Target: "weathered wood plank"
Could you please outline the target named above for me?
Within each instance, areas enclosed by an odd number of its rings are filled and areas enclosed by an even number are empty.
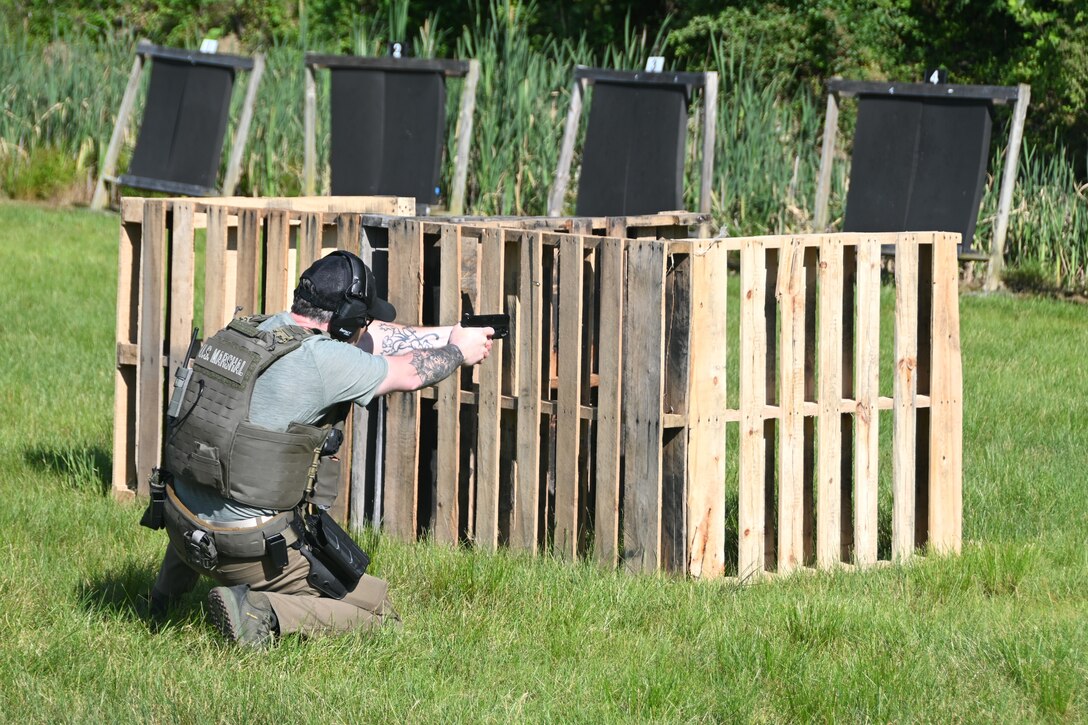
[[[116,323],[116,338],[118,358],[115,370],[112,488],[115,499],[130,499],[137,487],[135,462],[136,430],[137,371],[135,362],[124,362],[121,358],[122,346],[138,346],[139,302],[142,237],[142,224],[123,222],[120,226],[118,253],[118,277]]]
[[[204,337],[208,337],[226,326],[232,318],[236,287],[237,261],[237,249],[229,250],[228,208],[215,206],[207,209],[207,223],[205,255]]]
[[[932,358],[929,480],[930,490],[928,515],[930,542],[936,551],[959,552],[962,544],[962,468],[963,384],[960,339],[957,250],[960,235],[937,234],[933,244],[932,337]]]
[[[624,458],[624,478],[623,557],[626,568],[633,571],[653,572],[659,569],[661,562],[661,496],[663,423],[661,402],[663,393],[665,273],[664,243],[652,240],[629,242],[627,265],[627,312],[624,323],[625,344],[623,382]]]
[[[914,234],[899,235],[896,246],[895,269],[896,294],[895,325],[893,436],[893,485],[892,558],[898,560],[908,558],[913,554],[915,542],[916,412],[915,398],[917,393],[918,273],[918,241]]]
[[[600,241],[598,262],[600,267],[600,329],[598,342],[599,366],[595,514],[594,547],[596,560],[604,566],[615,566],[618,560],[619,544],[619,512],[622,413],[621,404],[623,359],[622,353],[624,294],[624,246],[621,238],[609,237]]]
[[[878,408],[880,356],[880,247],[878,239],[868,236],[858,240],[857,257],[857,321],[855,379],[856,414],[855,419],[854,478],[854,560],[858,566],[874,565],[878,554],[879,416]]]
[[[301,217],[301,232],[299,237],[298,262],[299,275],[304,271],[320,257],[323,231],[322,215],[318,213],[304,213]]]
[[[265,289],[264,309],[270,314],[290,308],[295,281],[291,278],[290,241],[289,217],[286,211],[274,210],[269,212],[265,219],[266,229],[266,253],[264,269]]]
[[[578,556],[579,487],[580,481],[579,468],[582,347],[583,278],[584,238],[578,235],[564,236],[560,246],[558,352],[558,407],[556,433],[556,472],[554,549],[559,557],[573,560]]]
[[[821,245],[818,277],[819,291],[819,396],[820,412],[817,423],[819,440],[816,526],[817,564],[822,568],[829,568],[841,562],[841,430],[843,323],[843,243],[839,236],[826,236]]]
[[[384,521],[383,525],[391,535],[404,540],[414,540],[417,530],[420,397],[419,392],[392,393],[387,396],[386,432]],[[422,319],[422,281],[420,277],[423,255],[423,236],[421,222],[398,219],[390,225],[389,244],[389,300],[397,309],[399,321],[404,324],[420,324]]]
[[[778,458],[779,473],[778,510],[778,572],[787,573],[804,564],[804,415],[803,408],[805,392],[805,318],[806,284],[803,247],[799,241],[785,248],[780,259],[777,287],[780,315],[779,376],[781,393],[779,403],[782,409]]]
[[[238,212],[238,257],[236,295],[237,312],[242,316],[258,314],[262,311],[260,301],[260,272],[262,252],[261,236],[261,212],[255,209],[245,209]]]
[[[459,536],[459,506],[458,485],[460,478],[460,432],[461,376],[459,371],[437,384],[437,447],[436,514],[434,540],[439,543],[456,544]],[[462,240],[460,227],[455,225],[443,225],[440,236],[441,277],[439,295],[439,315],[442,320],[455,320],[460,318],[461,273]]]
[[[479,369],[477,468],[475,538],[477,546],[492,553],[498,547],[501,443],[502,434],[501,417],[502,380],[504,340],[495,340],[489,358]],[[479,309],[486,312],[500,312],[503,308],[504,254],[505,248],[501,229],[485,229],[482,235],[481,261],[479,268],[480,278]]]
[[[541,447],[541,420],[543,344],[543,241],[541,232],[528,232],[522,235],[518,297],[520,316],[517,326],[520,368],[518,384],[517,459],[518,463],[514,494],[514,518],[511,525],[511,546],[536,553],[538,544],[540,491],[539,474]]]
[[[191,202],[178,201],[173,203],[168,277],[169,285],[166,295],[168,313],[168,353],[167,374],[171,375],[182,363],[190,344],[193,328],[195,257],[193,217],[193,206]],[[169,381],[172,390],[172,377]]]
[[[766,403],[766,356],[767,352],[765,295],[766,277],[766,251],[759,239],[751,239],[741,249],[740,354],[740,402],[741,424],[739,443],[738,554],[738,576],[742,579],[762,574],[764,570],[765,546],[765,447],[763,409]]]
[[[337,250],[343,250],[359,255],[362,250],[361,220],[360,215],[352,213],[340,213],[336,219],[336,236],[335,245]],[[337,497],[329,512],[334,519],[346,525],[351,504],[352,480],[353,471],[350,465],[341,465]],[[354,444],[356,436],[355,428],[356,406],[352,405],[345,421],[344,432],[344,440],[338,455],[344,461],[353,461],[355,457]]]
[[[727,406],[727,339],[728,271],[726,250],[713,242],[699,243],[693,251],[692,307],[689,333],[691,337],[689,413],[687,524],[687,571],[692,577],[715,578],[723,575],[725,566],[725,526],[726,428],[723,412]]]
[[[163,395],[163,311],[165,282],[166,212],[168,201],[149,200],[145,202],[140,261],[139,325],[138,332],[139,357],[137,367],[138,386],[136,419],[135,423],[137,432],[136,459],[137,492],[142,496],[149,496],[148,479],[152,468],[159,465],[164,408]]]

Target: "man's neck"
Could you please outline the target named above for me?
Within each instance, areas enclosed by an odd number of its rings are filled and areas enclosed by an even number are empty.
[[[328,323],[318,321],[308,317],[300,315],[290,311],[290,316],[297,325],[309,329],[318,329],[326,332],[328,328]]]

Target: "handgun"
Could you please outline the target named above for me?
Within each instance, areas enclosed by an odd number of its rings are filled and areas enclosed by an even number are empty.
[[[461,323],[463,327],[490,327],[494,329],[493,339],[499,339],[507,337],[509,333],[510,317],[508,314],[473,314],[465,313]]]

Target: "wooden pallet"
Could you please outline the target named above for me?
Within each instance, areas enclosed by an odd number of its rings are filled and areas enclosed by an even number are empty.
[[[962,380],[959,341],[956,234],[817,235],[708,240],[655,238],[625,239],[630,226],[616,225],[614,236],[407,220],[390,231],[390,297],[407,321],[421,322],[422,300],[434,292],[442,319],[454,319],[467,307],[486,312],[504,309],[513,316],[513,330],[472,377],[449,378],[432,391],[388,396],[383,527],[409,540],[424,533],[443,543],[470,542],[489,551],[501,545],[535,552],[547,549],[564,558],[586,557],[640,571],[668,570],[709,577],[873,564],[906,558],[928,542],[941,550],[959,550],[961,535]],[[884,367],[879,353],[881,245],[895,246],[895,349]],[[740,262],[739,339],[729,339],[729,257]],[[738,460],[737,532],[727,532],[727,455]],[[891,541],[878,557],[878,493],[892,494]],[[726,375],[728,350],[739,356],[739,399],[727,400]],[[894,429],[890,451],[880,448],[880,411],[889,411]],[[879,480],[880,453],[892,456],[891,481]],[[726,450],[730,426],[737,426],[737,451]],[[438,259],[437,269],[419,276],[428,256]],[[890,381],[892,395],[880,395],[880,378]]]

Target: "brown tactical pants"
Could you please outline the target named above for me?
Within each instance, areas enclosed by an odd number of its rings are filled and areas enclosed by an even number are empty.
[[[183,549],[178,549],[177,537],[172,533],[154,588],[155,596],[171,601],[191,590],[202,573],[225,587],[248,583],[250,590],[265,593],[278,619],[280,634],[296,632],[307,635],[340,633],[359,628],[370,629],[386,623],[399,623],[399,617],[389,601],[387,581],[364,574],[355,589],[339,600],[324,597],[306,581],[310,565],[296,549],[288,549],[288,565],[280,572],[275,571],[266,557],[239,559],[220,557],[217,566],[210,570],[197,567],[187,561]]]

